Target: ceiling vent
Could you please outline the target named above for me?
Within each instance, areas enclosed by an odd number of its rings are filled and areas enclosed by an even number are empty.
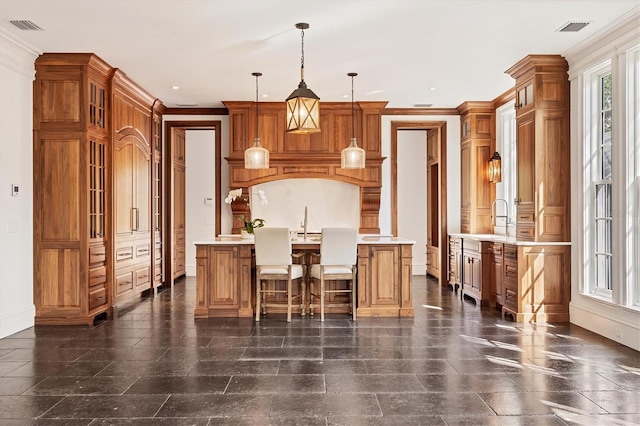
[[[428,108],[433,106],[433,104],[421,103],[416,103],[418,104],[414,104],[413,107],[418,108]]]
[[[557,30],[557,32],[577,32],[579,31],[588,25],[589,25],[589,22],[569,22],[567,23]]]
[[[177,103],[176,106],[179,107],[199,107],[199,104],[183,104]]]
[[[26,31],[45,31],[41,27],[31,21],[27,20],[10,20],[9,22],[21,30]]]

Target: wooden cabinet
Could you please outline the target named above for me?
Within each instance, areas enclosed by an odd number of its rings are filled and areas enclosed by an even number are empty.
[[[255,302],[255,279],[252,244],[230,240],[226,242],[219,241],[212,244],[196,244],[196,303],[195,318],[220,317],[253,317]],[[411,296],[412,245],[400,242],[391,244],[358,244],[357,301],[357,316],[362,317],[381,316],[404,317],[413,317],[414,313]],[[314,247],[305,243],[301,248],[305,251],[319,251],[319,246]]]
[[[158,110],[162,107],[157,101],[154,105],[152,133],[153,164],[152,171],[152,221],[153,251],[152,262],[153,278],[152,283],[154,288],[162,286],[164,281],[163,240],[163,232],[164,228],[163,215],[163,169],[162,154],[163,150],[162,141],[162,115]]]
[[[427,214],[426,228],[427,232],[426,259],[426,273],[436,278],[440,278],[441,240],[441,213],[440,198],[441,194],[440,175],[439,152],[439,129],[430,129],[427,134],[427,180],[426,184]]]
[[[97,56],[90,54],[43,54],[35,61],[36,75],[33,94],[34,116],[33,162],[34,220],[34,299],[36,324],[92,324],[96,315],[103,313],[109,308],[110,293],[109,256],[110,187],[108,180],[110,169],[108,130],[109,116],[108,79],[112,68]]]
[[[543,242],[565,242],[570,240],[570,182],[569,95],[568,66],[566,60],[558,55],[529,55],[506,71],[516,80],[516,128],[517,139],[516,152],[517,165],[516,200],[516,237],[520,240]]]
[[[518,277],[517,246],[505,244],[504,249],[503,258],[504,262],[503,279],[502,281],[503,285],[502,309],[503,315],[507,312],[514,314],[518,312]]]
[[[518,322],[569,322],[569,305],[571,293],[570,282],[570,245],[552,245],[516,246],[505,246],[504,303],[502,309],[503,315],[509,314]]]
[[[181,128],[175,128],[172,139],[173,167],[173,248],[172,270],[174,279],[186,274],[186,261],[185,257],[186,247],[185,239],[186,235],[186,164],[185,144],[186,138],[185,130]]]
[[[448,279],[448,283],[452,290],[456,291],[462,286],[462,241],[460,237],[449,236],[449,250]]]
[[[488,285],[490,285],[491,292],[490,296],[489,305],[493,307],[503,305],[503,298],[504,288],[503,290],[504,264],[503,256],[504,248],[504,243],[490,242],[488,245],[489,260],[488,279]]]
[[[461,115],[461,233],[492,233],[491,216],[491,203],[495,197],[495,189],[488,180],[487,167],[492,154],[492,148],[495,143],[495,110],[491,102],[465,102],[457,108]]]
[[[153,222],[152,177],[154,165],[153,152],[152,120],[153,108],[156,100],[131,80],[121,70],[116,70],[111,81],[112,126],[113,148],[113,218],[114,252],[113,273],[114,279],[113,304],[117,305],[135,297],[142,292],[153,288],[155,248]]]
[[[472,299],[479,306],[488,306],[490,302],[491,289],[489,273],[490,269],[489,262],[490,257],[488,251],[489,244],[473,238],[465,238],[462,239],[462,297]]]

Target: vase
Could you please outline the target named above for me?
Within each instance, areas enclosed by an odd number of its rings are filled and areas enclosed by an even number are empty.
[[[251,239],[253,236],[253,234],[249,233],[246,229],[242,229],[241,232],[241,238],[244,239]]]

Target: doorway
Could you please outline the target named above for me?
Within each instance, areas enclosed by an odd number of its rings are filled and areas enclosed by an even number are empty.
[[[431,270],[438,271],[437,278],[441,286],[447,286],[446,273],[449,259],[446,255],[447,243],[447,214],[446,125],[446,121],[426,121],[422,122],[406,121],[391,121],[391,202],[392,234],[398,236],[398,205],[399,201],[398,176],[398,154],[399,132],[409,130],[425,131],[427,136],[424,140],[425,147],[419,151],[424,153],[424,161],[425,179],[406,189],[408,191],[422,191],[426,196],[426,211],[422,216],[427,226],[425,237],[427,241],[425,251],[427,271]]]
[[[188,213],[186,209],[186,190],[184,178],[187,172],[188,159],[186,155],[188,139],[182,136],[188,131],[195,130],[210,130],[212,135],[211,143],[214,147],[214,155],[210,160],[215,169],[215,188],[213,196],[215,215],[215,235],[220,234],[221,230],[221,174],[221,121],[165,121],[164,126],[165,141],[164,150],[164,201],[163,208],[164,222],[163,249],[165,281],[169,281],[173,285],[174,279],[179,268],[187,266],[177,265],[175,260],[185,255],[187,241],[185,237],[187,230],[184,224]],[[180,172],[182,167],[184,177]],[[179,188],[175,187],[177,181]]]

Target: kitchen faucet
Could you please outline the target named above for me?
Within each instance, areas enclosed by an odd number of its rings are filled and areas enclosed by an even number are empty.
[[[307,206],[305,206],[305,210],[304,219],[301,225],[303,228],[304,235],[303,237],[305,241],[307,239],[307,235],[308,217],[308,210]]]
[[[509,208],[508,204],[506,200],[501,198],[496,198],[492,203],[490,208],[491,212],[491,224],[497,227],[497,218],[503,218],[506,220],[505,227],[505,231],[507,238],[509,233],[508,226],[510,222],[509,217]],[[501,201],[505,204],[506,215],[497,215],[497,208],[496,206],[494,215],[494,207],[497,201]],[[494,221],[495,218],[495,223]]]

